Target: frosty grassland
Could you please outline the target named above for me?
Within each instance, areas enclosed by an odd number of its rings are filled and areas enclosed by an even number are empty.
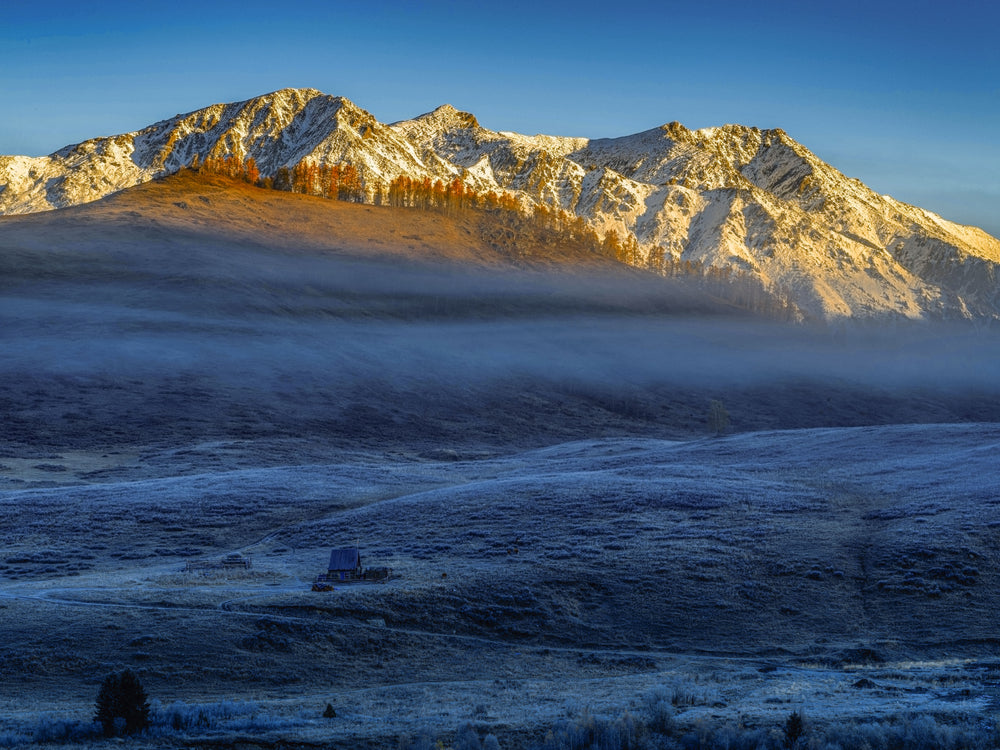
[[[751,726],[778,726],[792,709],[824,722],[924,714],[946,721],[989,715],[994,699],[990,639],[996,575],[993,560],[1000,494],[994,480],[1000,432],[994,425],[912,426],[767,432],[685,442],[622,438],[579,441],[515,455],[474,461],[377,460],[354,457],[340,464],[241,470],[121,483],[6,491],[1,498],[7,550],[21,550],[22,562],[4,564],[3,614],[12,626],[7,655],[31,632],[30,620],[44,617],[46,637],[20,658],[36,670],[78,684],[58,691],[32,690],[37,711],[86,716],[93,675],[116,664],[138,664],[163,703],[251,699],[228,713],[255,719],[192,723],[192,731],[361,737],[456,731],[465,721],[497,731],[546,726],[586,710],[600,717],[643,711],[643,697],[657,690],[694,695],[672,709],[676,721],[742,721]],[[306,591],[334,539],[346,543],[360,537],[370,561],[391,565],[401,577],[383,586],[358,586],[322,596]],[[233,550],[254,557],[254,571],[243,576],[199,576],[179,572],[186,556],[221,556]],[[878,550],[933,557],[925,571],[927,590],[900,590],[894,607],[885,587],[917,569],[878,560]],[[976,579],[951,592],[932,589],[953,582],[930,571],[958,557]],[[338,705],[335,729],[315,715],[329,699]],[[947,601],[970,591],[978,607]],[[947,610],[963,619],[948,625],[936,619]],[[860,690],[852,685],[863,676],[877,687]],[[21,700],[8,695],[6,708],[26,709]]]

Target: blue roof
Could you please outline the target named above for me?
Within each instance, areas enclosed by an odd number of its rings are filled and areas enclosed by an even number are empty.
[[[354,570],[360,566],[360,556],[358,548],[348,548],[344,549],[334,549],[331,553],[328,570]]]

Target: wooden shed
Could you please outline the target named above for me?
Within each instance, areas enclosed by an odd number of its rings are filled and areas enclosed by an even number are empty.
[[[327,579],[342,581],[356,580],[362,578],[362,567],[360,553],[358,548],[332,549],[328,568]]]

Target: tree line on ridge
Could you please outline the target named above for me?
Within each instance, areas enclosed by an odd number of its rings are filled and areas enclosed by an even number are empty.
[[[357,168],[350,164],[321,164],[303,160],[291,167],[281,166],[273,176],[262,176],[253,157],[243,160],[229,156],[222,158],[208,157],[190,164],[195,171],[221,175],[268,189],[318,196],[333,200],[440,212],[449,215],[472,211],[487,215],[493,220],[481,226],[482,238],[493,248],[520,260],[530,260],[533,248],[568,245],[667,277],[684,279],[706,293],[753,312],[784,320],[795,320],[801,315],[788,295],[757,277],[737,269],[708,265],[688,259],[680,260],[662,246],[655,246],[644,253],[632,232],[607,231],[603,238],[582,217],[563,209],[538,203],[525,207],[512,193],[492,191],[477,192],[457,178],[448,182],[400,175],[388,183],[365,184]]]

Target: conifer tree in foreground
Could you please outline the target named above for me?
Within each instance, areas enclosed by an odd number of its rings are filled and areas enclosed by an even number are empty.
[[[96,702],[95,721],[101,723],[105,736],[110,737],[119,733],[132,734],[142,731],[149,726],[149,716],[150,708],[145,691],[137,677],[131,670],[126,669],[119,674],[109,674],[103,681],[99,690]]]

